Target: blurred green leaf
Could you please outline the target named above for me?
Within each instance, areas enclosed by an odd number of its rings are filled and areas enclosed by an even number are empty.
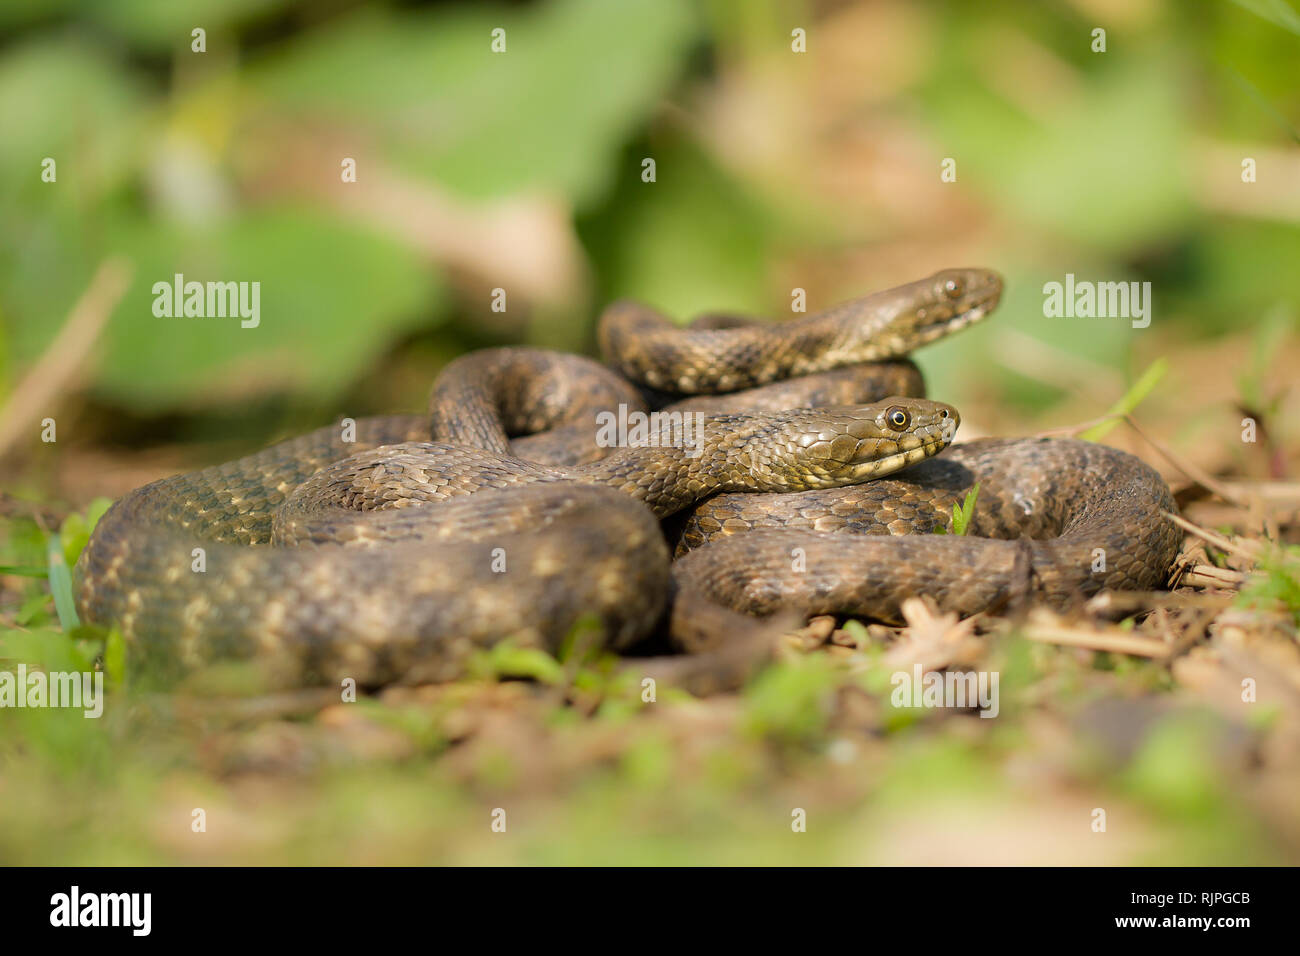
[[[608,283],[600,297],[605,300],[628,297],[646,301],[679,321],[707,311],[762,313],[768,300],[766,268],[774,222],[762,201],[727,176],[706,154],[684,143],[655,149],[656,182],[641,182],[639,165],[628,163],[607,215],[594,218],[581,226],[584,242],[593,252]]]
[[[109,681],[114,686],[120,686],[124,683],[126,675],[126,648],[124,639],[121,633],[117,628],[113,628],[108,633],[105,639],[103,658],[103,665]]]
[[[99,386],[117,401],[141,409],[200,403],[215,397],[241,396],[255,390],[300,390],[328,398],[341,392],[387,348],[395,335],[427,323],[427,313],[439,303],[435,282],[409,247],[303,207],[287,206],[259,210],[204,231],[189,231],[179,226],[137,220],[122,231],[113,245],[136,263],[136,279],[116,312],[109,328]],[[243,328],[240,318],[156,317],[154,311],[154,282],[171,282],[178,272],[188,281],[260,281],[260,320],[256,327]]]
[[[1294,267],[1300,260],[1300,230],[1291,224],[1260,222],[1225,221],[1196,235],[1193,249],[1197,270],[1181,293],[1194,305],[1194,315],[1207,329],[1223,332],[1236,331],[1277,307],[1294,308],[1300,301],[1300,270]]]
[[[529,678],[551,685],[562,683],[565,676],[563,666],[553,657],[541,649],[518,646],[514,641],[507,639],[473,655],[467,667],[468,673],[479,678]]]
[[[55,333],[64,316],[85,287],[100,258],[104,204],[130,180],[140,140],[144,101],[139,85],[103,51],[81,39],[37,39],[8,47],[0,60],[0,220],[0,320],[6,324],[3,337],[6,361],[31,362]],[[44,160],[54,160],[55,182],[42,181]]]
[[[44,567],[12,565],[0,565],[0,574],[5,575],[39,578],[45,578],[47,575],[47,571]]]
[[[1207,752],[1207,741],[1214,739],[1213,732],[1218,729],[1209,716],[1186,714],[1168,718],[1157,725],[1146,738],[1124,776],[1132,791],[1162,812],[1180,816],[1209,816],[1214,814],[1222,797],[1221,786],[1222,777],[1211,754]]]
[[[47,628],[25,631],[0,628],[0,659],[9,662],[21,662],[45,671],[93,671],[97,647],[95,642],[70,638],[68,633]]]
[[[527,191],[558,193],[581,207],[604,193],[615,174],[614,160],[623,141],[647,116],[679,71],[682,54],[694,35],[690,7],[681,0],[555,0],[535,7],[446,7],[427,14],[368,9],[311,33],[253,67],[250,80],[259,94],[299,117],[355,128],[380,147],[383,157],[405,171],[431,179],[464,196],[494,199]],[[493,53],[491,30],[505,29],[506,52]]]
[[[84,40],[39,38],[8,47],[0,59],[0,109],[4,135],[0,137],[0,197],[7,206],[21,197],[29,212],[45,212],[50,203],[66,203],[80,210],[97,201],[105,190],[121,183],[131,168],[144,99],[141,85],[103,50]],[[43,182],[41,162],[46,156],[56,160],[58,177],[55,183]]]
[[[0,26],[10,27],[42,21],[72,9],[86,0],[6,0],[0,7]]]
[[[37,627],[46,625],[52,621],[54,617],[50,614],[51,598],[42,588],[42,591],[31,594],[25,599],[15,615],[14,622],[21,627]],[[40,576],[45,579],[48,574],[47,570],[42,567]]]
[[[832,709],[834,690],[847,680],[844,672],[828,654],[811,654],[796,660],[786,661],[762,671],[745,690],[745,725],[750,733],[790,744],[805,744],[818,740],[825,734]]]
[[[1041,232],[1111,252],[1131,251],[1171,233],[1191,217],[1186,164],[1189,131],[1180,101],[1182,68],[1175,49],[1147,44],[1136,55],[1115,51],[1105,54],[1106,68],[1068,100],[1043,102],[1043,111],[1030,118],[987,87],[980,76],[969,76],[964,84],[949,74],[934,83],[928,95],[934,109],[933,121],[945,155],[958,158],[958,182],[970,182],[998,206]]]
[[[140,46],[154,50],[170,49],[185,55],[191,55],[191,30],[202,27],[207,33],[207,54],[193,54],[221,56],[221,29],[282,9],[290,4],[290,0],[186,0],[182,4],[171,0],[115,0],[105,3],[94,0],[81,0],[87,17]]]
[[[103,497],[98,497],[87,507],[84,514],[74,512],[66,517],[60,528],[59,535],[62,542],[64,556],[67,566],[73,567],[86,544],[95,525],[111,505],[111,500]]]
[[[1300,15],[1284,0],[1232,0],[1239,6],[1295,34],[1300,35]]]

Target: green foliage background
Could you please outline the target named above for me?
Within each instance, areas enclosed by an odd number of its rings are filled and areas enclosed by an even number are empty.
[[[551,0],[505,3],[326,0],[8,0],[0,5],[0,405],[47,349],[100,263],[120,255],[135,275],[61,407],[58,447],[30,442],[2,483],[46,504],[61,496],[42,485],[68,447],[223,439],[246,449],[339,416],[419,408],[436,369],[467,348],[518,341],[588,349],[601,304],[625,295],[645,299],[682,318],[706,309],[788,314],[791,287],[807,287],[812,310],[954,264],[999,268],[1008,288],[996,318],[920,355],[935,395],[1015,428],[1055,410],[1075,422],[1133,396],[1204,425],[1206,403],[1231,404],[1220,384],[1257,409],[1276,407],[1266,373],[1288,355],[1300,293],[1300,17],[1286,0],[821,3],[768,0]],[[887,706],[889,672],[875,647],[852,674],[821,654],[770,669],[733,702],[668,701],[647,716],[597,663],[579,670],[568,702],[550,695],[566,675],[560,661],[503,646],[485,657],[477,674],[425,701],[363,700],[344,723],[240,707],[257,686],[242,673],[206,675],[192,695],[151,696],[129,686],[122,642],[63,621],[45,583],[62,577],[107,502],[86,497],[63,523],[0,520],[1,659],[79,671],[101,658],[115,697],[102,722],[52,710],[0,713],[0,862],[739,862],[1037,862],[1246,863],[1294,860],[1295,817],[1240,767],[1225,773],[1210,750],[1227,725],[1172,694],[1164,665],[1005,640],[990,661],[1004,677],[1004,720],[944,719]],[[1149,331],[1118,321],[1045,320],[1041,286],[1064,275],[1153,282],[1156,315]],[[262,323],[154,317],[151,286],[174,275],[262,283]],[[1142,370],[1179,372],[1178,351],[1248,340],[1250,362],[1170,391]],[[466,735],[466,713],[512,711],[511,736]],[[1088,706],[1137,699],[1144,721],[1090,720]],[[485,808],[509,800],[514,840],[488,836]],[[1279,571],[1255,595],[1295,600],[1294,573]],[[1113,840],[1086,831],[1089,810],[1113,807]],[[789,807],[809,807],[812,826],[792,851]],[[211,834],[192,837],[189,812],[209,808]],[[1259,159],[1259,183],[1240,182],[1242,157]],[[343,156],[357,159],[358,184],[339,182]],[[958,182],[938,182],[943,158],[957,158]],[[808,53],[790,52],[793,28],[808,30]],[[1236,442],[1234,405],[1215,443]],[[488,308],[495,286],[510,296],[505,315]],[[1098,24],[1108,31],[1104,55],[1089,48]],[[506,29],[507,53],[490,51],[495,27]],[[57,183],[41,182],[44,158],[57,161]],[[190,50],[194,27],[206,29],[206,53]],[[644,158],[656,159],[657,182],[641,181]]]
[[[941,227],[882,209],[876,219],[836,207],[809,171],[747,161],[729,151],[709,120],[730,87],[783,88],[792,99],[812,95],[822,63],[815,3],[557,0],[519,5],[132,0],[111,3],[9,2],[0,15],[0,353],[8,386],[46,348],[99,261],[119,253],[135,264],[135,281],[105,331],[88,386],[93,400],[147,416],[277,395],[317,415],[350,398],[391,349],[423,343],[431,364],[483,339],[584,347],[600,304],[619,295],[641,296],[682,317],[708,308],[783,313],[791,285],[810,286],[815,306],[916,277],[886,258],[865,268],[848,253]],[[1198,5],[1154,3],[1108,27],[1108,52],[1091,52],[1087,4],[903,4],[926,48],[904,68],[830,78],[865,104],[842,115],[874,141],[883,119],[906,126],[935,152],[906,160],[934,171],[945,155],[960,162],[954,194],[990,226],[956,225],[945,239],[973,261],[1006,269],[1009,291],[998,321],[1069,353],[1131,375],[1132,334],[1120,323],[1043,323],[1040,285],[1064,273],[1154,281],[1163,331],[1191,337],[1227,333],[1281,305],[1289,316],[1300,296],[1300,233],[1293,215],[1229,214],[1204,202],[1203,145],[1247,143],[1285,155],[1297,143],[1296,18],[1283,0]],[[554,293],[514,289],[508,319],[484,326],[492,258],[473,282],[457,281],[455,258],[335,204],[341,155],[357,159],[361,183],[389,176],[486,218],[514,199],[545,199],[578,251],[579,279]],[[150,285],[173,275],[261,281],[264,322],[256,331],[217,321],[154,318]],[[922,358],[958,400],[970,386],[961,369],[994,357],[996,335],[982,328]],[[989,66],[1010,63],[1022,78],[1069,85],[1038,112]],[[1042,404],[1060,390],[1004,374],[992,376],[1009,400]],[[775,138],[790,115],[817,103],[766,112],[761,101],[748,122],[771,122]],[[790,25],[812,25],[805,60],[791,68]],[[1241,172],[1232,153],[1212,175],[1231,185]],[[1294,170],[1261,163],[1259,190]],[[658,182],[640,182],[641,157],[657,159]],[[490,31],[507,29],[508,53],[491,53]],[[207,29],[207,53],[190,51],[193,26]],[[39,179],[44,156],[58,162],[57,184]],[[384,400],[419,405],[413,384]],[[505,266],[520,251],[504,244],[489,255]],[[881,102],[868,99],[882,75],[892,86]]]

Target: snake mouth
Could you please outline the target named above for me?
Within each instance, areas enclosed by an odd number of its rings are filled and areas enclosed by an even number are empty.
[[[984,300],[953,316],[948,322],[943,324],[943,328],[948,331],[956,331],[967,327],[983,319],[997,304],[1000,298],[1000,290],[992,290]]]
[[[968,327],[978,322],[991,312],[998,302],[999,296],[995,291],[987,299],[942,319],[936,319],[933,323],[926,326],[920,331],[919,338],[927,343]]]
[[[956,426],[945,423],[926,433],[914,436],[919,440],[917,444],[902,448],[890,454],[854,463],[852,469],[853,478],[859,482],[887,476],[933,456],[937,454],[949,445],[954,437]]]
[[[999,304],[1002,291],[1002,282],[996,273],[988,272],[983,274],[977,287],[966,292],[960,308],[950,312],[941,307],[932,313],[924,307],[917,317],[916,344],[925,344],[974,324],[990,313]]]

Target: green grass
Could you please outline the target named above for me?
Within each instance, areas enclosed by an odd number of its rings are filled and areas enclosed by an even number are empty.
[[[12,571],[0,634],[0,667],[104,672],[110,696],[101,720],[57,710],[0,708],[0,860],[23,863],[740,863],[977,862],[990,854],[1026,862],[1230,864],[1295,862],[1286,844],[1248,801],[1239,770],[1222,763],[1211,743],[1245,731],[1262,740],[1285,723],[1277,705],[1264,700],[1235,719],[1176,703],[1118,756],[1105,728],[1081,718],[1098,700],[1175,700],[1169,669],[1150,660],[1054,648],[1009,635],[994,638],[980,667],[1001,675],[998,719],[891,704],[893,664],[860,622],[843,625],[866,649],[840,661],[825,651],[790,657],[762,671],[738,696],[701,700],[666,689],[647,705],[636,672],[588,644],[589,623],[579,623],[556,656],[506,641],[473,656],[465,679],[439,688],[268,713],[253,675],[236,667],[164,693],[133,680],[122,636],[75,623],[69,570],[109,502],[98,501],[49,532],[22,518],[0,521],[0,567]],[[1284,609],[1300,624],[1300,549],[1272,549],[1238,599],[1243,608]],[[937,533],[968,534],[978,499],[978,485],[953,510],[952,526]],[[1024,790],[1025,767],[1040,767],[1046,789]],[[1089,814],[1098,806],[1108,812],[1107,834],[1092,833]],[[492,832],[491,813],[506,810],[507,833]],[[791,831],[792,814],[805,813],[808,832]],[[190,827],[197,808],[206,813],[206,832]]]
[[[1005,833],[1013,857],[1032,862],[1043,831],[1070,830],[1059,852],[1101,862],[1262,863],[1286,861],[1283,851],[1245,807],[1234,783],[1195,742],[1228,732],[1222,719],[1204,713],[1156,722],[1128,760],[1079,761],[1094,748],[1091,727],[1075,727],[1054,799],[1024,791],[1017,781],[1025,761],[1058,765],[1060,756],[1034,728],[1065,720],[1088,700],[1167,689],[1166,670],[1148,661],[1080,655],[1010,637],[997,640],[983,665],[1001,674],[1001,716],[995,720],[890,704],[892,670],[879,646],[854,655],[848,667],[824,652],[795,657],[765,669],[738,697],[702,701],[671,691],[646,704],[635,674],[614,669],[612,657],[585,648],[579,626],[558,658],[506,642],[477,656],[466,679],[423,696],[386,695],[316,710],[249,717],[246,681],[163,695],[131,684],[121,635],[61,626],[54,599],[39,578],[21,578],[20,617],[0,631],[0,659],[52,670],[105,669],[111,697],[99,721],[68,711],[0,708],[0,859],[20,863],[808,863],[899,862],[898,854],[978,862],[980,834]],[[66,571],[68,542],[83,542],[96,517],[92,511],[46,535],[21,521],[0,522],[4,560],[26,568],[34,554],[56,554]],[[1293,564],[1264,577],[1266,596],[1300,607]],[[1086,814],[1094,805],[1109,808],[1111,837],[1091,834]],[[954,513],[954,533],[965,533],[976,497],[974,490]],[[490,814],[499,807],[507,813],[507,833],[493,833]],[[802,809],[808,832],[792,832],[791,819]],[[206,832],[191,827],[197,808],[206,813]]]

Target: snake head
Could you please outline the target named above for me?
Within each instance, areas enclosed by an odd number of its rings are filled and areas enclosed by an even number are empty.
[[[750,476],[758,486],[748,490],[793,491],[840,487],[887,475],[941,452],[952,440],[961,419],[957,410],[948,404],[916,398],[890,397],[872,405],[840,406],[792,410],[773,417],[779,421],[760,441],[748,441],[743,452]]]
[[[872,329],[870,333],[879,345],[881,355],[902,354],[973,324],[993,310],[1001,299],[1002,279],[995,271],[979,268],[956,268],[943,270],[928,277],[879,294],[881,314],[890,317],[885,325]]]

